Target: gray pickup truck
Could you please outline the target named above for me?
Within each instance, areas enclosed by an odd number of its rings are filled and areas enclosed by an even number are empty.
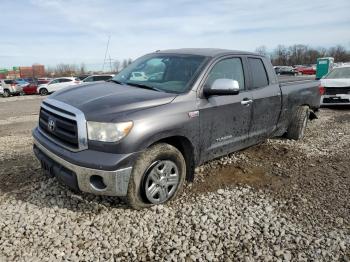
[[[268,138],[285,135],[289,139],[299,139],[303,137],[307,121],[316,117],[314,111],[318,109],[320,104],[319,81],[308,81],[279,83],[273,68],[268,58],[254,53],[215,49],[180,49],[154,52],[137,59],[108,82],[67,88],[55,93],[43,101],[40,110],[39,125],[33,130],[34,142],[34,151],[46,173],[56,178],[74,190],[103,195],[124,197],[134,209],[167,202],[180,192],[185,180],[192,181],[194,174],[194,167],[218,157],[262,142]]]

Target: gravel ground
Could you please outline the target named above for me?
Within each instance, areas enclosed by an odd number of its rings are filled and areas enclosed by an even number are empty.
[[[271,139],[264,143],[208,163],[196,169],[195,183],[187,184],[183,195],[169,204],[139,211],[131,210],[119,198],[99,197],[87,194],[75,194],[52,179],[43,176],[31,150],[32,141],[30,135],[38,116],[31,114],[36,110],[41,99],[33,98],[36,102],[26,115],[13,113],[0,117],[0,178],[0,261],[152,261],[156,260],[179,261],[350,261],[350,113],[349,109],[321,109],[319,119],[310,123],[304,140],[297,142],[284,139]],[[6,111],[3,107],[17,103],[11,100],[0,105],[0,110]]]

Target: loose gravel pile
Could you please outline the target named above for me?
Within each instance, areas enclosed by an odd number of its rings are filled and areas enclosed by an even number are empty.
[[[277,258],[289,261],[293,258],[301,261],[309,259],[322,259],[329,260],[342,258],[350,242],[350,236],[343,230],[323,232],[313,228],[305,228],[291,222],[287,215],[275,211],[285,204],[270,199],[264,193],[247,188],[220,189],[216,192],[197,196],[190,199],[183,198],[176,201],[169,206],[158,206],[147,210],[137,211],[126,209],[124,205],[109,199],[83,197],[74,195],[60,186],[51,179],[34,186],[30,195],[26,196],[24,201],[10,195],[3,199],[1,205],[3,212],[0,222],[2,245],[1,252],[12,261],[21,258],[46,261],[53,261],[54,259],[92,261],[113,259],[122,261],[126,259],[135,260],[192,260],[227,261],[239,259],[250,261],[259,259],[268,261]]]
[[[309,124],[306,138],[300,142],[272,139],[262,144],[208,163],[196,169],[196,182],[187,185],[183,195],[169,204],[139,211],[129,209],[121,199],[95,196],[88,194],[75,194],[55,181],[40,174],[39,164],[31,154],[30,128],[22,129],[1,138],[0,160],[1,164],[0,205],[0,261],[165,261],[350,261],[350,179],[349,175],[350,115],[349,111],[321,110],[320,119]],[[0,129],[9,128],[1,121]],[[28,118],[22,121],[30,121],[34,127],[35,122]],[[15,122],[11,117],[11,125]]]

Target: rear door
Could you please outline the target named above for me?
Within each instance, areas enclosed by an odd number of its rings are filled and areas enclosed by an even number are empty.
[[[59,82],[60,79],[56,79],[54,80],[53,80],[49,83],[47,87],[49,92],[54,92],[58,90]]]
[[[271,135],[271,134],[276,128],[281,110],[281,91],[278,83],[274,75],[266,69],[269,69],[267,62],[261,57],[247,57],[250,75],[249,91],[250,90],[253,100],[252,107],[252,119],[250,131],[250,139],[255,143],[262,141]]]
[[[249,128],[251,116],[251,107],[249,103],[251,97],[246,87],[246,71],[241,57],[225,57],[215,62],[210,69],[203,86],[210,86],[217,79],[223,78],[237,80],[240,87],[240,93],[236,95],[220,95],[200,98],[199,106],[201,151],[201,160],[206,161],[239,149],[244,148],[249,136]]]
[[[64,78],[60,79],[59,80],[59,85],[57,86],[57,90],[63,89],[64,88],[68,86],[73,84],[74,83],[72,79]]]

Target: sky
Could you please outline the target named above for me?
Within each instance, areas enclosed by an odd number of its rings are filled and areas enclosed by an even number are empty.
[[[59,63],[84,64],[91,70],[102,69],[108,39],[110,35],[110,43],[107,58],[122,60],[126,58],[134,59],[144,54],[157,50],[190,47],[205,47],[252,51],[263,45],[272,50],[278,45],[306,44],[315,47],[327,47],[340,44],[350,50],[350,0],[303,0],[283,1],[259,0],[142,0],[1,0],[0,47],[0,68],[31,65],[37,63],[52,66]]]

